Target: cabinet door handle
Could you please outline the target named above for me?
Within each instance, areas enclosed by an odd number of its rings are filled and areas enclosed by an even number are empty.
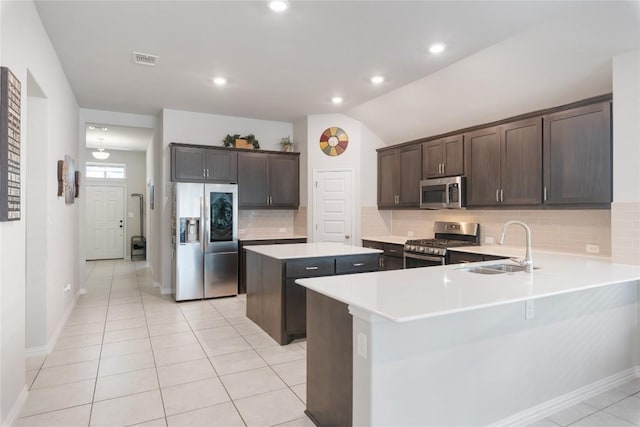
[[[319,267],[315,266],[309,266],[304,268],[307,270],[318,270]]]
[[[503,189],[500,189],[500,201],[502,202],[504,201],[503,194]]]
[[[442,174],[444,175],[446,171],[446,167],[445,163],[442,163]]]
[[[394,253],[396,253],[398,251],[394,249],[389,249],[389,252]]]
[[[208,168],[205,170],[207,171],[206,174],[207,177],[210,177],[210,172]]]
[[[354,262],[353,267],[360,267],[365,265],[365,263],[355,263]]]
[[[499,189],[496,189],[496,202],[499,202]]]
[[[547,201],[547,187],[544,187],[543,196],[543,201]]]
[[[203,177],[206,177],[206,169],[204,168],[203,167],[202,172]]]

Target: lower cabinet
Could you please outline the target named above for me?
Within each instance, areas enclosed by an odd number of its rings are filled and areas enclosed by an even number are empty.
[[[247,288],[247,316],[279,343],[284,345],[297,338],[306,337],[306,299],[307,289],[295,283],[296,279],[379,271],[379,254],[371,254],[309,258],[290,260],[279,260],[247,250],[246,266]]]
[[[387,243],[363,239],[362,247],[384,250],[383,254],[380,258],[380,263],[379,270],[384,271],[404,269],[404,258],[403,254],[404,250],[404,245]]]
[[[290,238],[288,239],[280,239],[258,240],[240,240],[238,254],[239,258],[238,263],[238,294],[246,293],[246,251],[245,246],[252,246],[266,245],[279,244],[288,244],[307,243],[307,238]]]

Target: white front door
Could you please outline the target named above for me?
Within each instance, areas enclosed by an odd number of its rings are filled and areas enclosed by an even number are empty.
[[[353,244],[352,216],[353,206],[353,196],[352,192],[353,172],[349,170],[345,171],[314,171],[313,202],[314,215],[313,220],[313,242],[340,242]]]
[[[113,186],[87,185],[86,221],[87,231],[87,260],[106,259],[117,259],[124,258],[124,186]]]

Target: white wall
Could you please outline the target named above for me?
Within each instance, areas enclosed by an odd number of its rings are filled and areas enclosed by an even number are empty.
[[[308,206],[308,196],[307,192],[308,182],[308,124],[307,116],[293,123],[293,132],[295,136],[293,140],[294,144],[294,151],[300,152],[300,179],[299,183],[300,187],[300,207],[304,207]]]
[[[26,250],[25,190],[26,174],[29,159],[23,156],[29,151],[28,144],[47,145],[46,165],[47,229],[47,251],[48,256],[47,279],[47,336],[51,337],[72,305],[78,291],[77,262],[78,257],[77,242],[78,204],[68,205],[56,197],[57,184],[56,179],[57,160],[69,155],[78,160],[77,132],[78,106],[59,61],[32,2],[10,2],[0,2],[1,35],[0,39],[1,49],[0,63],[10,68],[22,84],[21,124],[22,152],[21,174],[22,184],[22,220],[0,224],[2,239],[0,243],[1,284],[0,355],[0,418],[3,423],[13,416],[25,387],[25,303],[25,286]],[[31,139],[28,134],[27,114],[28,72],[32,75],[47,98],[47,141]],[[72,291],[65,294],[61,291],[65,283],[72,284]]]
[[[80,109],[78,128],[78,145],[81,155],[79,164],[84,165],[89,158],[86,154],[86,134],[87,124],[94,123],[109,125],[145,128],[153,129],[153,148],[161,146],[161,122],[159,116],[133,114],[89,109]],[[145,222],[147,231],[147,258],[151,267],[154,281],[159,283],[161,268],[159,253],[160,249],[155,236],[160,236],[160,210],[150,210],[147,200],[146,205],[147,217]],[[86,239],[85,232],[85,204],[86,198],[80,197],[80,222],[79,227],[81,231],[79,238],[79,262],[80,276],[82,280],[82,288],[86,290],[85,277],[86,254],[85,243]],[[160,181],[160,168],[159,159],[153,160],[149,159],[146,161],[154,163],[153,173],[155,182]],[[86,182],[82,182],[81,195],[85,190]],[[148,195],[146,189],[141,193]],[[156,202],[159,197],[156,193]],[[149,167],[146,172],[150,173]]]
[[[125,222],[126,226],[125,241],[125,257],[130,257],[130,248],[131,236],[140,236],[140,217],[139,198],[130,197],[134,193],[140,193],[144,195],[144,216],[149,208],[148,193],[146,183],[146,153],[137,151],[109,150],[110,157],[103,161],[95,159],[91,154],[94,149],[85,149],[85,155],[88,162],[103,163],[117,163],[126,165],[126,180],[124,181],[126,185],[125,204]],[[87,179],[85,185],[99,185],[110,182],[109,180]],[[145,230],[143,235],[147,236],[147,231]],[[144,226],[146,230],[146,217]],[[87,176],[84,172],[82,176]],[[86,229],[84,234],[86,237]]]
[[[239,134],[243,136],[252,133],[259,140],[261,149],[270,150],[280,150],[279,140],[286,136],[292,136],[296,142],[292,123],[272,121],[199,113],[168,109],[164,109],[162,113],[162,149],[161,153],[162,163],[162,179],[156,187],[157,207],[162,212],[160,228],[162,254],[162,272],[161,276],[162,292],[169,293],[171,289],[171,260],[170,227],[171,211],[170,152],[169,145],[171,142],[213,146],[222,146],[222,139],[228,134]]]

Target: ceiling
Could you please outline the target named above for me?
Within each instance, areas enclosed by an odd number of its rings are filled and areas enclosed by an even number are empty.
[[[291,8],[282,14],[273,13],[263,1],[66,1],[36,1],[37,10],[57,52],[68,79],[81,108],[143,114],[156,114],[163,108],[290,122],[310,114],[344,112],[408,84],[540,23],[551,16],[565,15],[580,6],[581,2],[503,1],[291,1]],[[136,65],[131,61],[133,51],[160,56],[156,67]],[[430,54],[427,47],[434,42],[443,42],[448,47],[441,55]],[[370,84],[369,77],[381,73],[388,80],[377,86]],[[223,88],[212,84],[213,76],[225,76],[229,82]],[[341,95],[345,102],[338,106],[329,102],[334,95]]]

